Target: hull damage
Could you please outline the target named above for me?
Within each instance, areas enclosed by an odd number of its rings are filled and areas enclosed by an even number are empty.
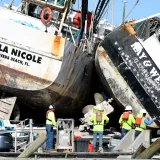
[[[156,125],[160,126],[160,117],[159,104],[160,102],[158,97],[160,96],[159,87],[159,66],[158,62],[154,56],[155,48],[158,49],[160,45],[158,38],[159,36],[154,35],[154,33],[150,34],[149,35],[149,31],[140,39],[138,31],[137,32],[137,36],[134,30],[138,25],[144,27],[143,24],[148,22],[149,24],[151,20],[146,20],[144,23],[142,20],[141,24],[136,23],[131,25],[129,23],[130,29],[127,29],[128,25],[121,26],[117,28],[110,33],[105,38],[101,43],[97,50],[96,57],[96,68],[99,75],[102,83],[104,87],[108,92],[112,96],[114,96],[119,105],[123,109],[127,104],[131,105],[134,109],[135,115],[139,110],[140,108],[144,108],[148,111],[149,116],[153,118],[156,117]],[[157,30],[160,27],[156,26]]]

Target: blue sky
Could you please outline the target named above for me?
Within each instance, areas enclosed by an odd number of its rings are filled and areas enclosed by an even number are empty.
[[[135,9],[132,12],[128,18],[129,20],[132,19],[137,19],[144,18],[157,13],[160,12],[160,0],[139,0],[139,2]],[[122,19],[123,4],[123,0],[113,0],[115,1],[114,14],[115,15],[114,18],[115,25],[117,25],[121,23]],[[129,11],[130,11],[134,4],[135,4],[136,0],[124,0],[127,1],[126,6],[126,15],[127,15]],[[89,9],[91,12],[94,8],[94,1],[99,1],[97,0],[89,0]],[[109,16],[105,15],[104,18],[106,18],[111,24],[111,10],[110,8],[108,15]],[[12,0],[0,0],[0,5],[3,5],[4,3],[8,3]],[[17,6],[19,4],[21,0],[15,0],[15,1],[14,5]],[[78,4],[80,5],[80,1],[82,0],[79,0],[79,3],[78,2],[78,0],[77,1],[75,7],[77,9]]]

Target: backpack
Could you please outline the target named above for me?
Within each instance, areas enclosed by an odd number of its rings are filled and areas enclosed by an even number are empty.
[[[122,117],[123,120],[128,120],[129,116],[130,113],[128,112],[123,112]]]
[[[137,125],[141,125],[142,120],[143,116],[138,115],[135,120],[135,124]]]
[[[97,122],[101,122],[102,120],[102,112],[96,112],[96,120]]]

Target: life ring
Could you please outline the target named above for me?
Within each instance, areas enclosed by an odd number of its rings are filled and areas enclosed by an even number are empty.
[[[52,18],[52,12],[50,8],[48,7],[47,7],[43,9],[40,16],[41,20],[44,24],[48,23]],[[47,19],[44,17],[46,13],[50,16],[47,17]]]

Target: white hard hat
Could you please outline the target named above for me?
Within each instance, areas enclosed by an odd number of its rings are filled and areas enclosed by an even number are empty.
[[[96,110],[103,111],[104,109],[100,106],[102,105],[98,104],[93,108]]]
[[[141,108],[140,113],[144,114],[148,112],[144,109],[142,109]]]
[[[52,105],[51,106],[50,104],[49,109],[53,109],[54,108],[55,110],[56,106]]]
[[[129,105],[127,106],[126,106],[125,110],[128,111],[133,110],[131,106]]]

